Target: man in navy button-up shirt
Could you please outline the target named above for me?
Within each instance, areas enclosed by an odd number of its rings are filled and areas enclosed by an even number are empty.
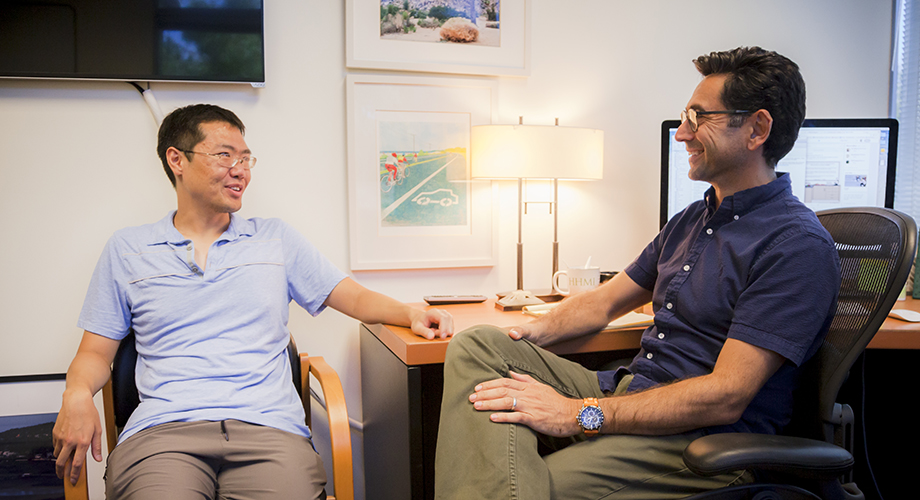
[[[437,497],[445,498],[527,498],[677,498],[745,479],[739,472],[713,479],[697,478],[683,466],[680,456],[687,443],[705,433],[730,431],[776,433],[788,422],[799,368],[816,350],[830,324],[839,286],[839,266],[833,242],[813,212],[792,196],[789,175],[775,172],[775,165],[792,147],[805,114],[805,86],[796,64],[782,56],[756,47],[711,54],[693,61],[704,77],[681,114],[682,122],[676,136],[690,152],[690,178],[712,184],[705,197],[674,217],[631,265],[600,288],[568,299],[543,318],[504,332],[486,327],[457,335],[448,348],[437,462]],[[535,347],[600,331],[611,320],[652,301],[656,322],[642,336],[641,351],[627,368],[596,374]],[[541,458],[530,435],[570,438],[576,443]],[[595,405],[605,415],[599,429],[575,415]]]

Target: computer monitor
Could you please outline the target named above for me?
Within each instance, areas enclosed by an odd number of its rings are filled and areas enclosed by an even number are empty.
[[[805,119],[793,149],[776,165],[777,172],[790,172],[793,194],[815,211],[839,207],[860,206],[875,206],[893,208],[898,130],[898,122],[894,119]],[[661,191],[660,224],[662,228],[670,218],[694,201],[700,200],[710,184],[700,181],[693,181],[688,178],[689,158],[685,144],[674,139],[680,120],[666,120],[661,125]]]

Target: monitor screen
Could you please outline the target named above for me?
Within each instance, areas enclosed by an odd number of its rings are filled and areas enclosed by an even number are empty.
[[[53,2],[42,0],[19,0],[15,2],[0,2],[0,77],[19,78],[98,79],[135,81],[191,81],[252,83],[258,86],[264,82],[263,1],[259,0],[129,0],[107,1],[60,0]]]
[[[791,175],[793,195],[815,211],[839,207],[874,206],[893,208],[894,195],[898,122],[894,119],[805,119],[793,149],[777,165],[776,172],[787,172]],[[710,185],[706,182],[689,180],[689,157],[684,143],[675,141],[675,134],[680,123],[677,119],[662,122],[661,137],[661,205],[660,222],[661,228],[673,216],[691,203],[701,199]]]

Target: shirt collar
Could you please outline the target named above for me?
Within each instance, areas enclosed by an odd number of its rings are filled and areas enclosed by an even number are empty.
[[[180,233],[175,227],[173,220],[177,210],[172,210],[168,215],[156,223],[154,233],[155,237],[151,240],[150,245],[165,244],[177,246],[185,245],[191,241]],[[251,236],[255,231],[254,225],[251,220],[245,219],[234,213],[230,215],[230,223],[228,227],[218,239],[218,241],[233,241],[244,236]]]
[[[777,178],[769,183],[734,193],[734,194],[723,199],[719,209],[728,210],[730,214],[741,216],[762,204],[787,191],[791,193],[791,183],[790,174],[783,172],[777,172]],[[715,189],[711,186],[705,193],[704,198],[709,214],[714,214],[716,210],[716,202]]]

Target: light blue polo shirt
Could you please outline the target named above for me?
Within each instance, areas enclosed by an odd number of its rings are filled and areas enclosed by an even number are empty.
[[[157,223],[118,230],[109,240],[97,264],[78,323],[80,328],[118,341],[134,328],[138,355],[136,379],[141,402],[129,420],[118,442],[145,428],[173,421],[214,421],[232,419],[271,427],[309,437],[311,433],[304,423],[304,410],[291,380],[291,366],[285,351],[290,335],[288,328],[289,303],[293,300],[314,316],[320,313],[330,292],[345,276],[292,227],[278,219],[245,219],[233,214],[228,229],[209,247],[207,267],[203,272],[194,261],[194,245],[173,226],[174,211]]]

